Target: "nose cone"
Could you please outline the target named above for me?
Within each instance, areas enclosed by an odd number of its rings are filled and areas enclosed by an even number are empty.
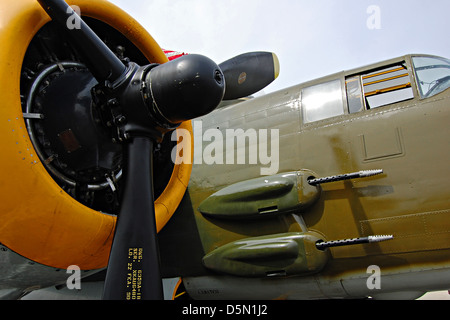
[[[154,106],[164,118],[175,124],[202,116],[207,114],[214,110],[223,99],[225,88],[225,78],[219,66],[213,60],[201,55],[191,54],[166,63],[152,69],[147,76],[146,81],[148,88],[150,88]]]

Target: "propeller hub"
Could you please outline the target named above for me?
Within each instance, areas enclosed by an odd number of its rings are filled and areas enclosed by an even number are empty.
[[[225,81],[223,73],[216,63],[210,59],[201,55],[193,54],[184,56],[180,58],[159,66],[150,70],[145,81],[151,95],[151,99],[148,103],[152,112],[156,113],[158,117],[162,117],[172,124],[176,124],[208,114],[216,108],[223,99],[225,87]]]
[[[133,63],[129,63],[123,80],[119,78],[115,83],[120,84],[110,86],[98,85],[93,91],[97,107],[103,114],[104,123],[111,128],[115,141],[125,141],[134,136],[146,136],[161,141],[165,133],[176,128],[184,121],[190,120],[207,114],[214,110],[223,99],[225,88],[225,80],[221,69],[210,59],[201,55],[190,55],[161,65],[153,64],[141,67]]]

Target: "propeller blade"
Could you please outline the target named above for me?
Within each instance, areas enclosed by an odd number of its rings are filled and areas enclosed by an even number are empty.
[[[65,29],[72,41],[83,56],[86,64],[93,75],[100,84],[106,81],[113,83],[125,75],[126,67],[120,60],[76,13],[64,0],[37,0],[41,6],[53,20],[61,26],[64,31]],[[80,28],[67,29],[67,21],[73,17],[79,20]]]
[[[124,170],[125,178],[124,192],[109,260],[104,289],[103,299],[110,300],[161,300],[163,296],[162,285],[160,273],[159,255],[155,217],[152,174],[153,150],[153,143],[151,139],[146,137],[134,137],[131,142],[127,143],[125,158],[126,166]]]
[[[272,82],[278,77],[280,68],[278,58],[274,53],[268,52],[251,52],[249,53],[244,53],[219,64],[219,66],[223,72],[225,77],[226,85],[224,100],[232,100],[248,96],[261,90]]]

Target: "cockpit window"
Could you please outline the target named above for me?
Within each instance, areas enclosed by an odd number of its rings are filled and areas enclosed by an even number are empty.
[[[407,68],[403,65],[397,65],[386,68],[369,73],[362,76],[363,89],[366,100],[366,105],[367,109],[371,109],[407,100],[414,98],[413,91],[412,91],[410,79]]]
[[[408,70],[404,62],[399,64],[388,66],[367,72],[363,74],[352,76],[346,78],[346,90],[349,113],[354,113],[362,111],[366,109],[372,109],[409,100],[414,98],[414,94],[411,86],[411,82]]]
[[[305,123],[313,122],[337,116],[344,114],[344,107],[342,95],[342,89],[340,79],[305,88],[302,91],[302,102],[303,118]]]
[[[418,56],[412,58],[417,79],[418,87],[420,94],[422,98],[428,98],[442,92],[450,87],[450,60],[444,58],[432,57],[424,57]]]

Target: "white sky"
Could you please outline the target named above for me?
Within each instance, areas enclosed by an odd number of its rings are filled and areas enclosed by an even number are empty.
[[[245,52],[252,51],[270,51],[276,53],[280,61],[281,70],[279,78],[263,91],[267,93],[333,73],[358,67],[410,53],[426,53],[450,58],[450,38],[448,34],[450,27],[450,0],[444,0],[292,0],[109,0],[126,11],[141,23],[163,48],[206,55],[218,63]],[[371,6],[377,6],[379,10],[379,20],[373,20],[375,12],[367,10]],[[370,30],[367,26],[367,20],[380,23],[379,28]]]

